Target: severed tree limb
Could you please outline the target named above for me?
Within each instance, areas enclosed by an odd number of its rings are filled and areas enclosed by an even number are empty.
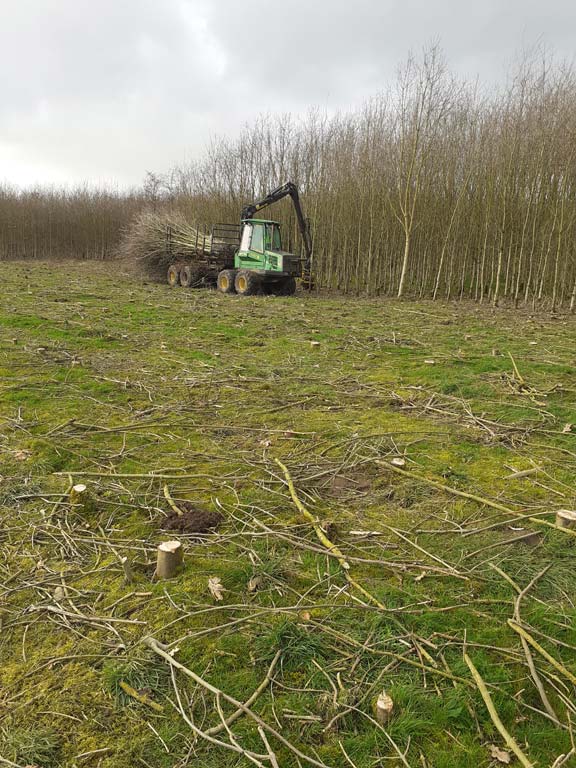
[[[445,561],[429,552],[406,536],[400,531],[392,527],[393,526],[384,525],[385,528],[396,535],[408,544],[416,549],[428,557],[444,566],[448,571],[448,572],[469,581],[468,577],[462,575],[451,565]]]
[[[172,702],[171,703],[180,714],[184,720],[195,734],[213,744],[221,747],[244,755],[253,762],[260,768],[265,768],[263,763],[258,759],[266,756],[260,756],[246,750],[236,744],[231,744],[220,740],[202,731],[187,715],[183,707],[176,681],[174,667],[170,668],[172,681],[177,701],[177,705]]]
[[[576,748],[573,747],[569,753],[560,755],[555,761],[550,768],[560,768],[566,764],[576,753]]]
[[[173,668],[177,669],[216,696],[220,697],[240,710],[254,721],[268,733],[280,741],[285,747],[302,760],[318,768],[330,768],[325,763],[307,755],[297,748],[280,733],[261,718],[243,703],[217,688],[177,661],[167,652],[162,648],[160,644],[155,638],[148,636],[141,641],[154,652],[166,660]],[[214,738],[200,732],[211,740]],[[217,743],[222,744],[223,742],[213,739]],[[233,747],[227,744],[228,749]],[[187,718],[188,724],[192,722]]]
[[[175,480],[182,479],[214,479],[214,475],[185,473],[179,474],[153,473],[119,473],[99,471],[87,471],[79,470],[77,471],[55,472],[51,473],[56,476],[81,476],[101,478],[112,478],[117,479],[121,478],[144,479],[171,479]]]
[[[551,528],[562,532],[571,536],[576,537],[576,531],[569,528],[560,527],[556,524],[548,521],[535,519],[536,518],[529,518],[531,522],[537,523],[537,524],[546,526]]]
[[[312,524],[318,538],[325,547],[330,551],[335,554],[344,570],[348,570],[350,566],[341,550],[328,538],[322,529],[318,521],[303,504],[298,496],[291,476],[287,468],[277,457],[275,460],[283,473],[294,503],[303,516]]]
[[[280,768],[280,767],[275,754],[271,748],[266,736],[264,729],[260,726],[258,726],[258,731],[261,738],[265,746],[268,753],[272,768]]]
[[[166,483],[163,488],[163,492],[166,499],[168,503],[177,516],[183,516],[183,512],[176,504],[170,494],[169,489]]]
[[[257,766],[264,766],[260,759],[261,756],[255,754],[247,751],[240,745],[229,727],[227,723],[223,712],[219,695],[216,695],[216,704],[219,716],[225,729],[231,744],[239,750],[237,751],[244,753],[247,758]]]
[[[536,668],[528,642],[521,634],[520,638],[530,672],[545,709],[553,720],[559,725],[561,724],[550,702]],[[533,578],[525,588],[519,591],[514,604],[514,621],[519,624],[521,623],[520,610],[521,601],[524,597],[542,576],[550,569],[551,565],[548,565]]]
[[[10,766],[14,768],[27,768],[26,766],[22,766],[22,765],[11,761],[1,756],[0,757],[0,764]]]
[[[319,540],[337,559],[343,569],[345,577],[349,584],[364,596],[371,603],[383,610],[386,610],[386,606],[382,603],[350,575],[350,566],[341,550],[328,538],[322,529],[318,521],[303,504],[298,496],[291,476],[286,466],[277,458],[275,460],[283,473],[294,504],[303,516],[310,521]]]
[[[558,725],[564,728],[565,727],[559,720],[551,705],[535,666],[530,648],[525,638],[521,636],[521,642],[533,680],[540,694],[543,705],[551,719]],[[514,614],[514,619],[519,625],[520,621],[520,604],[522,599],[529,591],[539,578],[544,575],[551,566],[548,566],[541,572],[523,589],[504,571],[499,567],[492,563],[489,565],[509,583],[518,595],[515,601]]]
[[[509,351],[508,354],[512,363],[514,371],[515,376],[519,384],[525,384],[525,381],[521,374],[513,357],[511,353]]]
[[[244,707],[251,707],[253,704],[270,683],[274,669],[281,655],[281,651],[278,651],[274,657],[269,667],[265,677],[258,686],[250,697],[244,703]],[[220,725],[207,729],[206,733],[210,735],[216,735],[220,733],[237,720],[244,712],[239,708],[222,722]]]
[[[452,487],[426,477],[417,473],[397,467],[389,462],[381,460],[376,460],[375,463],[380,466],[424,483],[453,495],[468,499],[493,508],[513,516],[518,515],[515,511],[506,506],[480,496],[456,489]]]
[[[383,725],[371,716],[356,706],[349,706],[349,711],[354,711],[361,715],[379,729],[386,737],[392,746],[398,757],[406,768],[411,768],[411,767],[407,760],[405,755],[400,749],[396,743],[383,726]]]
[[[508,621],[508,625],[523,638],[559,672],[569,680],[574,685],[576,685],[576,676],[569,670],[546,651],[526,630],[514,621],[509,619]]]
[[[484,681],[469,656],[465,653],[464,658],[470,670],[492,720],[495,726],[503,738],[509,749],[514,753],[521,764],[526,768],[534,768],[534,765],[523,752],[514,738],[505,727],[500,718]]]
[[[529,469],[519,471],[515,471],[508,475],[506,475],[504,479],[508,480],[509,479],[518,479],[530,476],[531,475],[536,474],[543,471],[541,466],[536,466]]]
[[[576,536],[576,531],[568,529],[560,528],[553,524],[547,521],[541,520],[529,515],[520,515],[514,510],[502,504],[481,496],[463,491],[457,489],[426,477],[420,474],[397,467],[388,462],[380,460],[375,460],[376,464],[418,481],[429,485],[452,495],[467,499],[483,505],[488,506],[512,516],[513,520],[508,522],[519,519],[525,519],[536,524],[548,526],[557,530],[561,530],[569,535]],[[500,525],[500,523],[481,529],[483,530]]]
[[[139,702],[153,709],[158,712],[163,712],[164,710],[163,706],[154,701],[146,695],[139,692],[123,680],[122,679],[119,683],[120,688],[129,696]]]

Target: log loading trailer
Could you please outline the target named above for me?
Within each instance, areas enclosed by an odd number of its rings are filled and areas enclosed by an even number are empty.
[[[192,257],[182,258],[174,250],[170,231],[167,232],[166,252],[175,258],[168,268],[167,280],[171,286],[191,287],[214,284],[220,292],[227,294],[253,295],[262,292],[288,296],[295,292],[297,277],[309,284],[312,252],[312,246],[309,225],[303,214],[297,187],[293,182],[287,182],[256,202],[247,205],[242,211],[240,224],[215,224],[210,235],[197,235]],[[301,257],[283,250],[280,224],[274,220],[255,218],[258,212],[288,196],[292,199],[305,255]]]

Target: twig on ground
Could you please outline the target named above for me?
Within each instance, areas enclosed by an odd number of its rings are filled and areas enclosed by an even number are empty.
[[[141,641],[154,652],[166,660],[173,668],[178,669],[184,674],[209,691],[215,696],[219,696],[230,703],[253,720],[266,731],[277,739],[288,749],[298,757],[306,762],[319,768],[330,768],[326,764],[302,752],[290,742],[280,733],[261,718],[243,703],[220,690],[174,659],[168,652],[164,651],[158,642],[152,637],[146,637]]]
[[[322,529],[318,521],[301,502],[298,496],[291,476],[286,466],[277,458],[276,462],[284,474],[290,493],[295,505],[304,517],[310,521],[318,538],[321,542],[329,551],[335,555],[343,569],[345,577],[349,584],[359,592],[372,603],[385,611],[386,607],[373,595],[351,576],[349,572],[350,566],[341,550],[328,538]]]
[[[514,753],[524,768],[534,768],[534,765],[523,752],[513,737],[508,731],[502,722],[494,705],[485,683],[469,656],[465,653],[464,658],[470,670],[494,724],[504,740],[509,749]]]
[[[281,651],[278,651],[275,655],[264,678],[249,698],[244,703],[244,707],[251,707],[261,694],[269,685],[272,678],[272,674],[281,655]],[[213,727],[206,730],[206,733],[210,735],[216,735],[220,733],[235,722],[240,717],[244,714],[244,710],[240,708],[225,719],[225,723]]]
[[[559,672],[565,677],[574,685],[576,685],[576,676],[569,670],[552,656],[529,634],[527,630],[512,620],[508,620],[508,625],[523,638]]]

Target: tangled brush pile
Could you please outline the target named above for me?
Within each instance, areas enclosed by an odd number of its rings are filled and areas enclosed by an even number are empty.
[[[181,213],[159,213],[147,211],[138,215],[124,232],[119,251],[120,256],[141,263],[148,277],[157,280],[164,280],[169,265],[179,258],[188,259],[200,253],[209,253],[212,247],[211,236],[191,225]]]

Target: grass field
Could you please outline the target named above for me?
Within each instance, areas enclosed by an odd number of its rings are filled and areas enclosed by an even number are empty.
[[[235,298],[144,283],[113,265],[2,264],[0,309],[1,423],[0,542],[0,765],[120,768],[202,766],[407,766],[429,768],[480,768],[499,764],[575,765],[571,723],[576,713],[575,536],[549,526],[559,508],[575,508],[576,434],[576,324],[573,318],[525,314],[470,304],[416,303],[312,296]],[[157,544],[175,537],[185,543],[184,568],[170,582],[153,579]],[[179,523],[165,492],[192,527],[210,512],[222,515],[217,529],[201,533],[164,530]],[[202,679],[191,679],[141,641],[147,636],[169,646],[172,657]],[[384,689],[395,703],[389,722],[379,724],[374,703]],[[479,686],[480,677],[513,745],[498,732]],[[85,482],[92,497],[87,504],[70,503],[68,488]],[[221,722],[237,710],[224,695],[245,702],[258,690],[254,702],[225,728]],[[297,506],[277,458],[286,468],[296,496],[318,523],[315,527]]]

